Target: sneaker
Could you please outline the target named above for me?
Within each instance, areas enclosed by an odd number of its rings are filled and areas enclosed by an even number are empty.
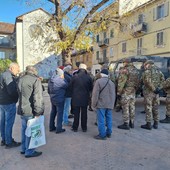
[[[25,158],[37,157],[43,154],[41,153],[43,152],[39,152],[35,151],[32,155],[25,155]]]
[[[65,129],[61,129],[61,130],[56,131],[56,134],[65,132]]]
[[[1,146],[5,146],[5,141],[2,140],[1,142]]]
[[[93,110],[90,106],[88,109],[89,111],[93,111]]]
[[[8,149],[20,146],[21,144],[21,142],[17,142],[13,140],[11,144],[6,144],[6,147],[4,148]]]
[[[23,151],[21,151],[20,154],[25,154],[25,152]]]
[[[99,135],[95,136],[94,135],[94,139],[101,140],[106,140],[106,136],[104,137],[102,137]]]
[[[72,122],[70,121],[67,122],[69,123],[63,123],[64,126],[72,126]]]

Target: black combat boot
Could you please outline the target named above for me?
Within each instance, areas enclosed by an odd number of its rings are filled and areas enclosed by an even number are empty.
[[[166,115],[166,118],[162,120],[160,120],[160,123],[170,123],[170,117]]]
[[[118,126],[119,129],[129,130],[130,129],[128,123],[124,123],[124,124]]]
[[[153,127],[154,129],[158,129],[158,121],[154,121]]]
[[[152,129],[151,122],[147,122],[145,125],[141,125],[141,128],[145,129],[150,130]]]
[[[130,119],[129,126],[130,128],[134,128],[134,121],[131,121]]]

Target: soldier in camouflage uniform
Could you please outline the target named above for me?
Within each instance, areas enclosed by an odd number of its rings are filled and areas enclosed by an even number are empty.
[[[118,85],[117,94],[119,99],[121,96],[121,104],[123,112],[123,118],[124,124],[118,126],[119,129],[124,129],[129,130],[129,128],[134,128],[135,109],[135,95],[139,85],[139,72],[135,66],[133,65],[134,64],[129,62],[131,61],[126,59],[123,64],[124,64],[124,67],[120,69],[120,72],[118,78]]]
[[[166,79],[167,80],[163,82],[162,86],[166,93],[167,93],[166,100],[166,118],[162,120],[160,120],[160,123],[170,123],[170,77]]]
[[[154,121],[153,128],[157,129],[158,127],[159,115],[158,111],[159,101],[159,91],[161,87],[162,89],[162,83],[164,80],[164,76],[160,70],[155,66],[153,61],[149,60],[145,62],[144,66],[145,70],[143,74],[142,75],[142,79],[144,87],[143,88],[144,102],[145,106],[146,118],[146,123],[145,125],[141,125],[141,128],[149,130],[153,129],[152,128],[151,123],[152,115]]]

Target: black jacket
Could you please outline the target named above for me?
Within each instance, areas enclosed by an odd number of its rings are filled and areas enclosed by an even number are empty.
[[[5,72],[0,74],[0,105],[6,105],[14,103],[17,103],[18,99],[18,95],[16,81],[16,77],[8,70],[6,71]]]
[[[90,93],[91,92],[93,87],[93,83],[91,78],[87,72],[87,71],[83,69],[79,69],[77,73],[77,74],[74,75],[71,82],[72,96],[72,102],[73,106],[87,106],[89,101]]]
[[[19,115],[28,116],[38,116],[43,114],[44,112],[44,106],[43,95],[43,91],[41,81],[37,76],[30,73],[27,73],[19,79],[18,84],[19,100],[18,113]]]

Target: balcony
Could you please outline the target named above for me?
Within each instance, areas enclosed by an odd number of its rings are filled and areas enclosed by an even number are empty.
[[[102,57],[98,59],[98,64],[104,64],[109,62],[109,59],[106,57]]]
[[[147,34],[147,24],[143,22],[143,23],[135,25],[133,25],[132,30],[132,35],[135,37],[141,36],[145,34],[146,32]]]
[[[103,41],[99,41],[98,44],[99,47],[108,47],[109,45],[109,38],[105,38]]]

